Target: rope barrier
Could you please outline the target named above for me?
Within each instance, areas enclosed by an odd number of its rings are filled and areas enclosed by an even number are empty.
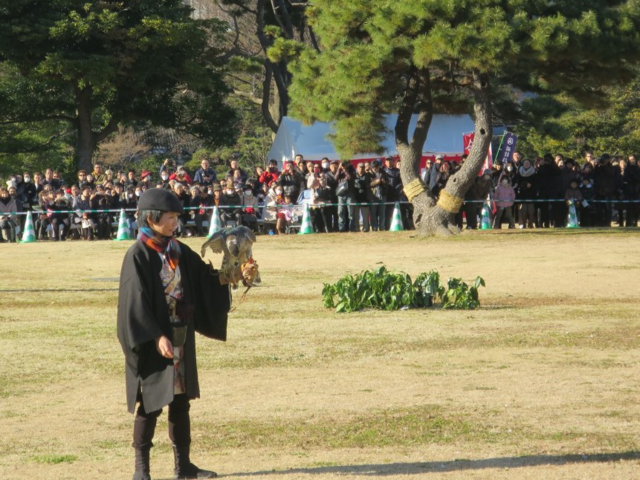
[[[137,209],[110,209],[86,210],[34,210],[30,212],[33,214],[62,214],[103,213],[119,213],[123,210],[126,212],[137,212]],[[361,206],[382,205],[409,204],[412,202],[404,201],[398,201],[396,202],[370,202],[362,203],[358,202],[342,203],[323,203],[309,204],[310,208],[318,207],[337,206]],[[514,202],[515,204],[530,203],[555,203],[560,202],[564,203],[568,200],[562,199],[496,199],[492,198],[491,202]],[[640,200],[587,200],[589,204],[596,203],[619,204],[639,204]],[[272,205],[261,204],[251,208],[289,208],[302,207],[306,204]],[[248,206],[240,205],[227,205],[225,206],[217,206],[218,209],[228,209],[245,208]],[[185,210],[213,210],[214,206],[201,207],[185,207]],[[0,213],[0,215],[26,215],[28,211],[20,212],[6,212]],[[464,203],[483,203],[487,200],[464,200]]]
[[[0,289],[0,293],[30,293],[53,292],[97,292],[118,291],[118,288],[105,288],[101,289]]]

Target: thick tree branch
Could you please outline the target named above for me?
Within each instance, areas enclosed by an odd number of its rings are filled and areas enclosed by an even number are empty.
[[[428,69],[422,69],[418,71],[418,77],[419,81],[418,86],[418,119],[411,142],[412,147],[421,153],[426,140],[433,116],[433,103],[430,79],[430,73]]]
[[[73,131],[65,131],[51,136],[44,142],[39,144],[28,148],[10,149],[0,149],[0,153],[8,154],[12,155],[24,153],[33,153],[41,151],[46,151],[51,144],[56,140],[65,136],[69,135]]]
[[[263,102],[261,98],[257,98],[251,94],[252,93],[242,91],[237,89],[234,89],[234,95],[236,95],[250,101],[255,104],[261,106]]]
[[[288,39],[294,39],[294,30],[288,10],[286,4],[283,0],[271,0],[272,9],[276,20],[282,29]]]
[[[468,157],[459,171],[451,177],[444,189],[453,196],[462,197],[472,185],[479,173],[486,158],[493,132],[490,87],[488,76],[474,71],[473,74],[473,85],[475,124],[475,130],[474,141]]]
[[[418,86],[417,69],[412,68],[409,78],[408,78],[404,96],[398,111],[398,116],[395,129],[396,146],[404,148],[409,148],[409,143],[408,134],[409,126],[413,112],[418,96]]]
[[[102,130],[98,132],[94,132],[94,140],[96,144],[100,142],[110,135],[118,130],[118,122],[116,118],[112,118],[109,122]]]
[[[313,47],[319,54],[320,50],[320,49],[315,33],[313,29],[309,24],[308,27],[309,37],[310,39]]]
[[[269,108],[269,102],[271,89],[272,75],[273,71],[271,65],[267,64],[265,67],[265,75],[263,81],[262,113],[264,118],[268,125],[271,130],[276,134],[278,130],[278,124],[274,119]]]
[[[0,125],[7,125],[24,123],[45,121],[54,120],[59,120],[68,122],[74,124],[78,121],[76,118],[64,115],[41,115],[43,116],[27,117],[20,119],[15,119],[0,121]]]

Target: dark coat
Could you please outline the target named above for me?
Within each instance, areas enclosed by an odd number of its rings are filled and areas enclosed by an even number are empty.
[[[387,193],[387,201],[395,201],[399,200],[402,189],[402,183],[400,175],[400,169],[394,167],[390,168],[383,168],[388,177],[389,181],[389,187]]]
[[[162,260],[156,251],[137,241],[126,253],[123,263],[120,280],[117,327],[118,338],[125,356],[126,392],[128,411],[134,413],[136,401],[143,398],[146,411],[159,410],[173,401],[174,393],[173,361],[160,355],[156,348],[155,339],[163,335],[172,340],[172,329],[170,325],[168,308],[160,275]],[[227,316],[231,303],[229,286],[220,286],[218,274],[187,246],[180,242],[181,254],[179,262],[185,310],[194,312],[188,317],[188,331],[184,351],[186,393],[190,399],[200,397],[195,352],[195,331],[207,337],[226,341]]]
[[[557,180],[560,175],[560,170],[555,163],[550,162],[548,163],[543,163],[539,168],[537,174],[537,182],[539,197],[542,199],[557,199],[564,196],[564,192],[561,193]]]

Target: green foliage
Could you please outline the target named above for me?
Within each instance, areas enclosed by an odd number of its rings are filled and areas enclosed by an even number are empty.
[[[357,275],[347,275],[334,284],[324,284],[322,292],[324,307],[329,308],[335,308],[337,313],[348,313],[365,309],[396,310],[410,308],[427,308],[437,306],[448,309],[474,309],[480,306],[478,288],[486,285],[482,277],[477,277],[471,287],[459,278],[449,278],[446,287],[442,284],[439,273],[434,270],[420,274],[414,282],[407,273],[392,273],[383,266],[374,271],[365,271]]]
[[[603,86],[626,83],[632,78],[634,67],[640,60],[640,11],[637,0],[554,1],[524,0],[487,0],[479,2],[464,0],[405,0],[397,3],[384,0],[315,0],[309,12],[309,22],[315,31],[322,32],[322,52],[306,47],[290,64],[294,79],[290,89],[292,114],[306,123],[317,121],[336,121],[335,145],[343,156],[349,156],[358,151],[376,151],[383,130],[382,115],[397,112],[399,99],[406,95],[407,81],[417,70],[428,71],[431,80],[429,88],[438,109],[450,105],[464,107],[464,93],[473,74],[487,74],[492,85],[525,91],[560,93],[583,102],[601,98]],[[276,45],[272,54],[277,57],[285,50],[283,45]],[[425,103],[413,106],[415,111],[429,109]]]
[[[61,0],[53,2],[32,2],[18,0],[4,3],[0,10],[0,74],[0,135],[0,139],[8,138],[7,126],[23,130],[35,123],[64,122],[76,132],[67,140],[70,145],[89,145],[93,148],[120,124],[128,125],[143,121],[188,132],[199,137],[212,146],[234,142],[234,111],[225,103],[229,90],[223,79],[224,70],[219,61],[220,51],[217,46],[225,24],[216,20],[196,20],[191,17],[191,9],[178,0],[119,2]],[[86,148],[77,147],[76,155],[86,155]]]
[[[582,158],[586,150],[593,150],[598,155],[604,153],[624,155],[640,152],[640,73],[627,85],[606,88],[602,104],[586,107],[566,96],[540,96],[526,100],[523,104],[524,120],[515,130],[520,136],[520,149],[530,158],[547,152],[562,153],[569,157]]]

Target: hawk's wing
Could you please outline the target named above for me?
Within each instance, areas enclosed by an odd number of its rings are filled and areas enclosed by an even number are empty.
[[[201,256],[204,257],[207,248],[210,248],[214,253],[218,254],[223,252],[224,235],[224,231],[220,231],[215,233],[202,245],[201,250]]]

